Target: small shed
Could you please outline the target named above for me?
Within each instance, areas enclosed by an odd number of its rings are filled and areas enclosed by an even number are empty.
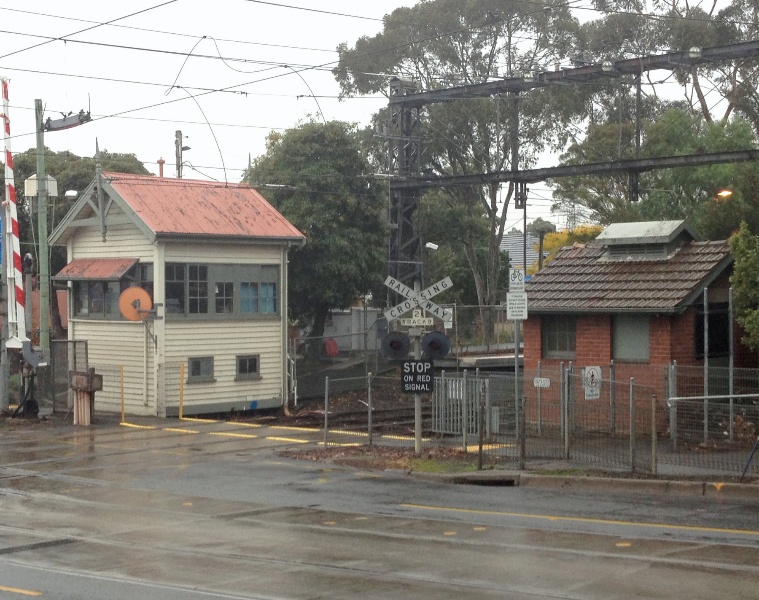
[[[50,244],[66,245],[68,264],[52,278],[68,285],[68,340],[87,340],[90,366],[104,375],[104,387],[94,398],[97,410],[119,412],[124,401],[126,412],[133,415],[169,416],[178,414],[181,403],[185,415],[282,406],[287,397],[287,256],[289,248],[304,244],[305,237],[253,189],[246,185],[115,173],[99,173],[51,235]]]
[[[733,260],[727,240],[700,241],[684,220],[611,224],[593,242],[562,248],[550,263],[526,284],[530,317],[524,324],[524,359],[526,368],[572,361],[578,366],[615,364],[629,374],[653,373],[660,380],[660,372],[647,367],[677,362],[684,365],[704,364],[704,314],[707,320],[710,366],[726,366],[729,353],[728,299]],[[737,342],[741,335],[735,333],[736,346],[732,349],[738,366],[747,355]]]

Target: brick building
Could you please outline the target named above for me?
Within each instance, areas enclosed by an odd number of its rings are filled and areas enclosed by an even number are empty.
[[[577,368],[614,363],[617,380],[636,377],[636,382],[662,389],[664,367],[674,361],[680,365],[703,366],[705,321],[707,322],[709,367],[727,366],[730,348],[728,300],[733,259],[727,241],[699,241],[684,221],[611,224],[593,242],[563,248],[551,262],[526,284],[530,318],[524,322],[524,363],[526,372],[571,361]],[[740,334],[736,331],[733,352],[735,366],[756,366],[749,353],[739,344]]]

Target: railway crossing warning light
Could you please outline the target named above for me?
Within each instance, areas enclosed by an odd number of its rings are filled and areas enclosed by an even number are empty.
[[[395,331],[389,333],[383,338],[382,343],[383,351],[386,357],[392,360],[401,360],[407,357],[410,349],[410,340],[408,335],[402,332]]]
[[[432,360],[444,358],[450,352],[450,339],[444,334],[437,331],[428,332],[422,339],[421,344],[423,354],[425,358]]]

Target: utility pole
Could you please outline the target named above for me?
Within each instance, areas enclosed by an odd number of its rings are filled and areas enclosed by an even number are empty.
[[[50,309],[50,284],[49,261],[48,232],[48,194],[44,155],[44,131],[57,131],[71,128],[85,123],[91,120],[91,112],[82,110],[75,114],[70,114],[60,119],[44,119],[41,99],[35,99],[35,106],[37,183],[38,215],[39,259],[40,319],[40,346],[42,350],[42,358],[45,363],[50,359],[50,333],[49,329]]]
[[[49,322],[50,292],[49,257],[48,244],[48,214],[47,207],[48,203],[47,176],[45,170],[44,149],[43,116],[42,101],[36,98],[35,102],[36,136],[36,155],[37,177],[39,255],[40,323],[40,344],[43,354],[43,362],[49,360],[50,345]],[[31,299],[31,290],[28,291]]]
[[[175,135],[175,145],[176,167],[177,178],[182,179],[183,157],[183,151],[192,149],[188,146],[183,145],[183,135],[181,130],[176,130]]]

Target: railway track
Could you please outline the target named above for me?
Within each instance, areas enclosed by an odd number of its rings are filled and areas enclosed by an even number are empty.
[[[372,410],[372,431],[389,431],[408,428],[413,429],[415,421],[415,414],[413,406],[394,408]],[[328,412],[328,428],[338,428],[368,431],[368,410],[351,410],[338,412]],[[312,411],[303,411],[295,417],[291,425],[305,427],[324,427],[324,410],[314,410]],[[431,406],[423,406],[422,411],[423,421],[430,421],[432,414]]]

